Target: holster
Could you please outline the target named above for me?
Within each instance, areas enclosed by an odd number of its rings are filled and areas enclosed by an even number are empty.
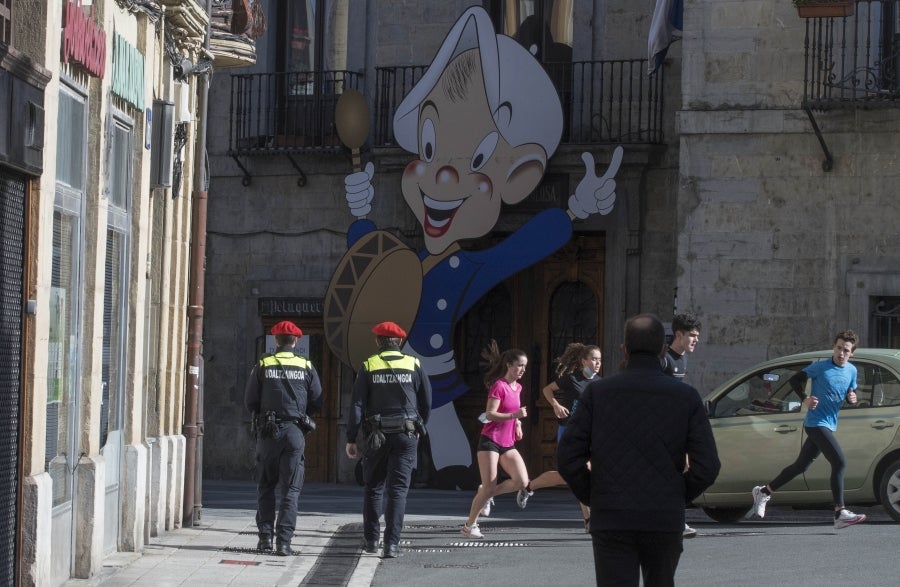
[[[278,429],[278,420],[274,411],[268,411],[257,417],[257,430],[262,438],[273,438],[277,435]]]

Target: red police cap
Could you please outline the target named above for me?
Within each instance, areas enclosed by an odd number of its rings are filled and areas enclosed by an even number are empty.
[[[291,335],[299,338],[302,337],[302,330],[290,321],[281,321],[273,326],[271,330],[271,335]]]
[[[384,322],[374,326],[372,331],[376,336],[380,336],[396,338],[406,338],[407,334],[400,326],[393,322]]]

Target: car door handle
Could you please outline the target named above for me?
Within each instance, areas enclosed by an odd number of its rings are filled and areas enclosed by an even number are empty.
[[[878,420],[873,422],[871,426],[877,429],[883,429],[889,427],[893,427],[895,423],[882,420]]]
[[[775,427],[775,431],[782,434],[787,433],[793,432],[797,430],[797,427],[789,425],[781,425]]]

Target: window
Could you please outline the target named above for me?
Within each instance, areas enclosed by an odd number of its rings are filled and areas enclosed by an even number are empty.
[[[0,43],[5,43],[8,45],[12,45],[12,0],[0,0]]]
[[[53,506],[70,501],[73,495],[72,476],[66,472],[75,465],[76,454],[69,448],[74,446],[78,418],[77,399],[80,322],[81,244],[83,240],[81,223],[84,201],[82,188],[85,182],[86,104],[83,97],[61,87],[58,112],[57,181],[53,222],[53,241],[50,294],[47,387],[46,459],[45,466],[53,481]]]
[[[0,43],[12,45],[12,29],[11,25],[12,17],[12,0],[0,0]]]
[[[725,417],[757,415],[800,411],[802,398],[791,379],[810,364],[805,363],[779,367],[757,372],[736,384],[712,406],[710,412],[713,417]],[[803,390],[804,397],[808,391]],[[808,380],[805,385],[810,386]]]
[[[121,410],[122,394],[125,382],[124,365],[126,348],[125,323],[127,312],[127,297],[122,294],[127,288],[127,248],[130,223],[129,208],[131,198],[132,156],[133,141],[131,128],[117,118],[111,118],[110,143],[109,204],[107,220],[103,317],[102,362],[103,401],[100,422],[100,432],[101,446],[105,444],[109,435],[121,430]],[[117,470],[118,462],[107,462],[113,473]],[[113,475],[107,470],[107,480],[118,479],[118,475]]]
[[[867,363],[856,362],[851,360],[857,368],[857,408],[874,407],[887,407],[900,405],[900,382],[895,374],[880,366]]]
[[[346,68],[346,39],[348,0],[295,0],[279,3],[279,22],[283,23],[279,31],[279,61],[276,65],[279,71],[294,72],[307,72],[331,70],[342,70]]]
[[[465,315],[458,326],[455,347],[457,351],[457,364],[467,385],[473,389],[483,389],[484,361],[481,354],[493,338],[497,342],[500,353],[510,347],[510,335],[513,325],[513,308],[512,297],[506,286],[502,284],[495,287],[477,302]]]
[[[873,307],[870,318],[870,345],[877,348],[885,348],[900,349],[900,297],[879,297],[872,301]]]
[[[573,0],[500,0],[494,2],[493,11],[494,22],[498,31],[514,38],[533,53],[541,62],[548,63],[571,62],[573,42]]]
[[[547,374],[553,373],[555,359],[561,356],[569,343],[578,342],[585,344],[596,344],[599,340],[598,331],[597,298],[589,284],[578,282],[566,282],[560,285],[552,295],[550,306],[550,342],[547,359]]]
[[[855,63],[848,64],[856,71],[863,68],[867,75],[866,83],[874,82],[875,89],[882,92],[899,92],[898,77],[900,50],[897,39],[900,32],[900,2],[893,0],[889,1],[871,0],[857,3],[857,46],[865,40],[865,47],[855,53],[854,58]]]
[[[806,19],[803,39],[806,55],[806,101],[823,101],[896,98],[900,95],[900,44],[897,39],[900,34],[900,0],[857,0],[854,14],[846,17]]]

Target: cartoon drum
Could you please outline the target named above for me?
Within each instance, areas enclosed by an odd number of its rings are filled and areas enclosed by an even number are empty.
[[[363,236],[345,254],[334,273],[326,293],[324,305],[324,327],[326,339],[333,353],[344,363],[357,370],[367,358],[378,351],[371,329],[375,324],[386,321],[393,321],[409,332],[417,312],[422,290],[422,265],[417,255],[395,236],[383,230],[376,230]]]

